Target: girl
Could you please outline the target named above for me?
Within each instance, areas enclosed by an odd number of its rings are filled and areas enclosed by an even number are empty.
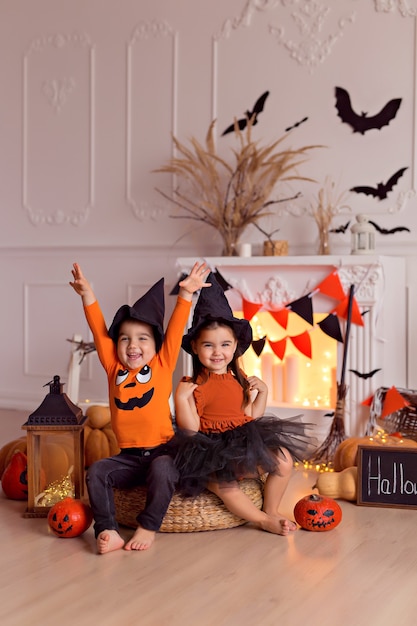
[[[272,416],[264,416],[267,400],[267,385],[255,376],[246,377],[236,362],[251,344],[252,333],[249,321],[234,318],[228,302],[214,276],[210,275],[211,288],[201,291],[195,309],[192,326],[183,338],[182,346],[193,357],[193,378],[180,381],[175,394],[176,418],[179,429],[179,450],[176,461],[180,474],[179,490],[186,496],[195,496],[205,488],[215,493],[232,513],[264,530],[284,536],[298,527],[279,512],[279,506],[292,472],[293,457],[302,458],[308,443],[304,432],[305,426],[296,418],[284,421]],[[268,473],[264,487],[263,511],[259,510],[239,487],[239,478],[256,477],[263,473]]]

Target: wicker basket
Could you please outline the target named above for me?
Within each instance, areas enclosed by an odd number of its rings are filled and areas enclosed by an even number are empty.
[[[232,528],[246,523],[246,521],[237,517],[228,511],[220,499],[215,494],[205,491],[195,498],[184,498],[175,492],[160,529],[161,532],[190,532]],[[145,507],[146,487],[137,487],[123,490],[114,489],[114,495],[116,514],[116,518],[119,524],[132,528],[137,528],[136,516]],[[263,499],[263,479],[243,479],[239,484],[242,490],[258,508],[262,509]]]
[[[408,389],[396,388],[403,398],[409,402],[409,406],[403,408],[390,414],[383,418],[381,416],[386,394],[389,388],[381,387],[376,390],[374,395],[370,411],[370,425],[373,427],[377,425],[382,428],[389,434],[396,432],[400,432],[405,437],[417,441],[417,391]]]

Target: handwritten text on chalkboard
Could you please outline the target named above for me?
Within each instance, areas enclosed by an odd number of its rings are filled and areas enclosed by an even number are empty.
[[[417,449],[411,448],[360,446],[358,450],[358,504],[369,505],[417,508]]]

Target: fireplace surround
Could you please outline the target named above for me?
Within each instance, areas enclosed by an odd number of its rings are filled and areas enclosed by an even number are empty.
[[[268,409],[283,418],[302,413],[305,420],[316,424],[320,434],[326,435],[331,423],[331,415],[335,408],[336,384],[340,379],[346,329],[346,310],[340,288],[346,298],[353,283],[356,317],[350,328],[345,370],[345,382],[348,388],[345,407],[345,431],[348,436],[364,435],[369,417],[369,402],[378,387],[406,387],[406,266],[403,257],[358,255],[346,256],[323,256],[251,257],[208,257],[203,260],[228,284],[225,294],[236,316],[250,319],[256,344],[248,350],[243,362],[244,371],[258,375],[267,382],[269,390]],[[338,332],[332,332],[330,337],[318,324],[328,317],[333,321],[337,317],[341,337],[339,341],[335,338]],[[189,272],[194,262],[195,258],[177,258],[177,265],[181,272]],[[184,353],[182,359],[182,374],[191,374],[191,358]],[[325,381],[324,391],[319,391],[319,377]]]

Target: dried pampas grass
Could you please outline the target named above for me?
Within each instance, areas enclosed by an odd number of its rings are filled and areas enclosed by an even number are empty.
[[[230,255],[234,253],[234,246],[247,226],[254,224],[263,217],[271,214],[271,206],[284,200],[272,199],[271,195],[278,183],[296,180],[312,181],[297,174],[297,167],[306,161],[309,151],[320,146],[306,146],[293,150],[289,149],[277,151],[278,146],[287,138],[288,134],[273,142],[264,146],[252,140],[251,134],[253,123],[250,119],[245,130],[241,131],[235,122],[235,131],[239,144],[237,149],[231,149],[235,160],[230,164],[218,155],[214,138],[215,120],[209,126],[204,147],[193,137],[190,141],[192,147],[188,148],[174,137],[174,145],[179,156],[170,160],[167,165],[155,171],[174,175],[183,182],[183,186],[174,189],[171,196],[157,188],[161,195],[184,211],[184,213],[170,217],[196,220],[215,228],[222,236],[224,243],[223,254]]]

